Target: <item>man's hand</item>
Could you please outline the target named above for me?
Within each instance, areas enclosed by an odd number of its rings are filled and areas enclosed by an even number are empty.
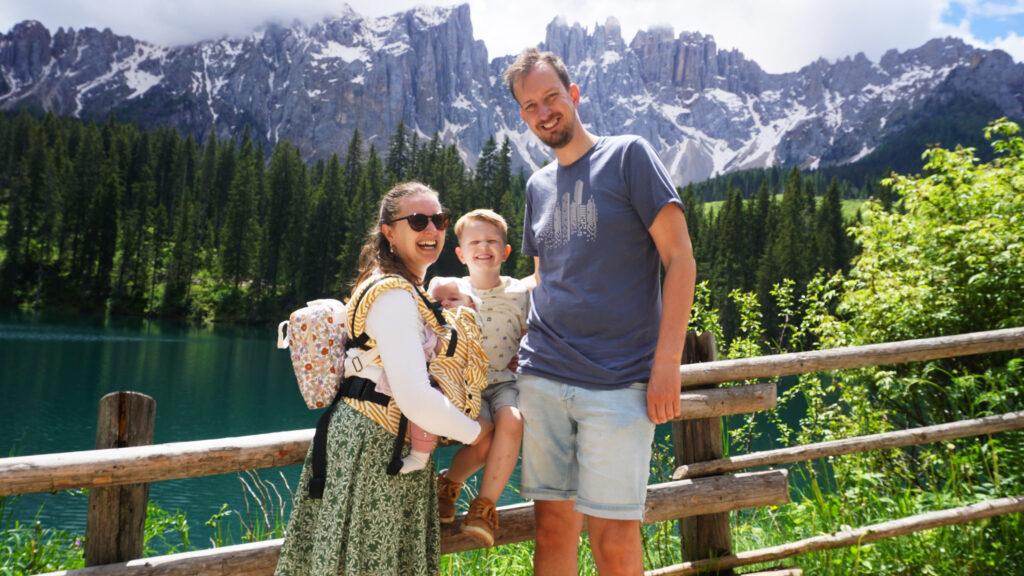
[[[518,367],[518,354],[514,354],[510,359],[509,364],[508,362],[507,368],[512,372],[516,372]]]
[[[660,369],[657,365],[652,368],[651,378],[648,383],[647,392],[647,406],[649,419],[656,424],[661,424],[678,418],[681,413],[681,404],[680,399],[681,391],[679,370],[677,365],[673,367]]]

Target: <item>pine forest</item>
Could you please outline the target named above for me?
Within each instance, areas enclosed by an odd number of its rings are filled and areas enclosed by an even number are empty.
[[[0,305],[74,310],[81,312],[155,316],[205,322],[271,323],[310,299],[345,296],[354,274],[358,252],[376,215],[378,199],[393,183],[414,179],[432,186],[454,218],[479,206],[495,209],[509,221],[512,255],[503,272],[521,277],[532,272],[532,261],[519,255],[526,171],[511,169],[511,144],[489,139],[474,166],[466,167],[455,145],[445,145],[436,133],[427,141],[399,123],[383,151],[355,134],[347,148],[324,162],[307,165],[296,146],[281,141],[268,151],[254,141],[247,129],[234,139],[197,142],[170,129],[144,130],[112,119],[99,124],[47,115],[40,118],[24,112],[0,117]],[[789,277],[800,290],[818,269],[831,272],[847,268],[854,252],[841,211],[841,198],[864,193],[834,179],[828,182],[796,170],[771,169],[732,176],[680,189],[698,262],[699,281],[707,281],[728,335],[740,320],[729,295],[733,290],[754,291],[768,307],[772,286]],[[431,273],[458,276],[465,272],[454,254],[455,234],[449,233],[447,249]],[[704,198],[722,199],[705,205]]]

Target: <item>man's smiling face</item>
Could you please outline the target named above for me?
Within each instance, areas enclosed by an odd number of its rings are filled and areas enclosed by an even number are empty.
[[[579,90],[575,85],[565,86],[551,66],[542,62],[535,66],[518,80],[514,92],[521,106],[521,116],[533,132],[546,144],[554,149],[559,149],[569,144],[575,135],[577,119],[576,111],[579,101]]]

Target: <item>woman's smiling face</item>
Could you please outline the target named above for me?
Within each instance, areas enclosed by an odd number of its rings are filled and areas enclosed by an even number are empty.
[[[399,209],[392,220],[392,224],[382,224],[382,231],[396,253],[410,271],[421,278],[425,277],[427,268],[437,260],[444,246],[446,232],[438,230],[433,222],[429,222],[424,230],[417,232],[411,228],[408,220],[398,220],[412,214],[421,214],[429,216],[443,212],[438,198],[432,194],[414,194],[399,200]]]

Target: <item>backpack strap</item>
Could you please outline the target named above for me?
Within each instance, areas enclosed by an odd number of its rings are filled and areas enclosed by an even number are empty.
[[[386,473],[391,476],[395,476],[399,474],[403,465],[401,453],[404,446],[404,440],[408,424],[408,419],[403,413],[400,417],[398,431],[393,444],[391,458],[386,469]]]
[[[361,292],[356,300],[355,305],[350,307],[351,313],[351,318],[349,326],[355,326],[356,313],[365,296],[369,293],[372,287],[384,280],[397,276],[391,275],[381,275],[366,285]],[[366,343],[370,340],[368,335],[365,331],[356,337],[353,333],[351,338],[348,340],[347,347],[357,347],[366,350],[370,350]]]
[[[308,486],[309,496],[313,499],[321,499],[326,485],[327,467],[327,456],[326,439],[331,417],[336,406],[342,398],[353,398],[372,402],[386,406],[390,400],[389,396],[376,392],[374,382],[364,378],[352,376],[344,379],[340,382],[337,393],[331,403],[318,419],[312,443],[311,466],[311,474]],[[400,435],[395,438],[404,440],[404,430],[400,425]],[[402,463],[399,457],[399,470]],[[399,452],[402,446],[397,444]],[[406,421],[403,415],[402,422]],[[389,474],[391,465],[389,463]]]
[[[450,326],[442,311],[444,306],[439,302],[433,302],[427,298],[418,286],[412,285],[416,293],[433,314],[439,325],[445,328],[449,329],[451,335],[449,341],[448,347],[446,348],[445,355],[449,357],[454,355],[457,345],[458,340],[457,331]]]

